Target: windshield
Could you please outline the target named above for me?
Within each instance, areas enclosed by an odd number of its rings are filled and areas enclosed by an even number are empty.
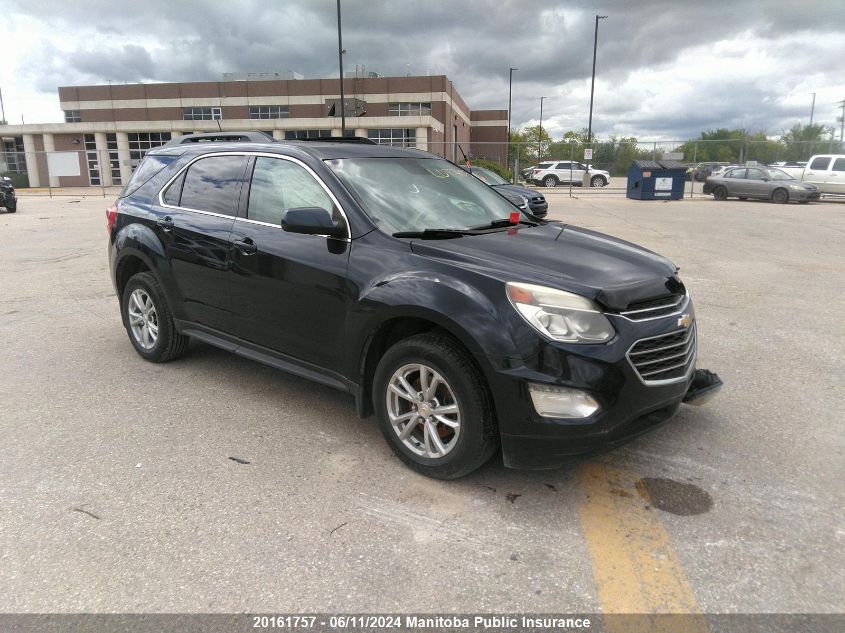
[[[379,228],[389,233],[423,231],[427,229],[466,229],[508,218],[517,208],[465,170],[444,160],[425,158],[349,158],[325,161],[356,198],[368,215]]]
[[[763,170],[770,179],[775,180],[794,180],[794,178],[785,172],[779,169],[773,168],[764,168]]]
[[[486,184],[492,186],[504,184],[509,184],[508,181],[503,178],[491,170],[479,167],[472,167],[470,172]]]

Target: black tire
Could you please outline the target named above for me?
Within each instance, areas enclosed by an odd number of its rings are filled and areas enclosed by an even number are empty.
[[[772,202],[779,204],[786,204],[789,200],[789,195],[787,190],[783,188],[778,188],[773,191],[772,196]]]
[[[737,198],[741,201],[749,200],[748,199],[748,197],[744,196],[740,196]]]
[[[551,188],[558,186],[558,179],[554,176],[549,175],[543,178],[542,183],[544,187]]]
[[[604,187],[607,183],[604,177],[600,176],[593,176],[590,181],[590,187]]]
[[[6,207],[8,213],[15,213],[16,211],[16,203],[14,204]]]
[[[121,301],[121,311],[123,322],[130,340],[137,353],[146,360],[157,363],[167,362],[176,359],[185,353],[190,339],[176,331],[172,316],[172,312],[159,283],[153,274],[149,272],[141,272],[131,277],[124,289]],[[150,349],[144,348],[134,335],[130,326],[128,313],[130,299],[134,290],[142,289],[149,297],[154,305],[158,330],[157,338]]]
[[[715,200],[722,201],[726,200],[728,196],[728,192],[725,186],[717,186],[713,191],[713,196]]]
[[[374,376],[372,397],[377,418],[383,434],[393,451],[410,468],[429,477],[440,479],[454,479],[467,475],[488,461],[500,444],[491,397],[484,377],[463,348],[450,336],[438,333],[426,333],[413,336],[397,343],[388,350],[380,360]],[[423,363],[440,374],[453,392],[461,412],[460,433],[450,451],[437,459],[416,454],[404,444],[389,419],[387,399],[391,378],[403,365]]]

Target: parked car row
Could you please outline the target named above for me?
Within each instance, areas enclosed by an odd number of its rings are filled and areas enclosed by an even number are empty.
[[[527,210],[536,217],[545,217],[548,210],[548,205],[544,197],[536,191],[517,185],[512,184],[498,174],[489,169],[482,167],[471,166],[466,168],[471,173],[483,182],[510,200],[516,206],[522,210],[527,203]]]

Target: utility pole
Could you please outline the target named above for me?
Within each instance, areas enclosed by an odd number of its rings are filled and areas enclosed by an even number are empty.
[[[813,92],[812,95],[813,96],[811,108],[810,118],[809,125],[811,126],[813,125],[814,113],[814,109],[816,97],[816,92]]]
[[[538,164],[541,159],[541,148],[543,128],[542,129],[543,111],[543,102],[546,97],[541,95],[540,102],[540,120],[539,124],[538,147],[538,157],[537,155]]]
[[[4,124],[6,123],[5,112],[2,95],[2,89],[0,89],[0,122],[1,120]]]
[[[341,118],[341,136],[346,137],[345,108],[344,81],[343,60],[343,55],[345,52],[342,45],[341,14],[341,1],[337,0],[337,18],[338,40],[338,50],[340,82],[340,96]]]
[[[588,129],[588,133],[587,144],[589,145],[592,141],[592,117],[593,111],[594,89],[596,64],[597,42],[598,27],[600,19],[607,19],[608,16],[595,15],[594,45],[592,71],[591,90]]]
[[[506,154],[509,155],[510,148],[511,134],[511,117],[512,95],[512,82],[513,72],[518,70],[518,68],[509,67],[509,88],[508,111],[508,118],[507,141],[507,149]],[[515,182],[515,174],[514,174],[511,182]],[[508,162],[507,158],[505,162]]]

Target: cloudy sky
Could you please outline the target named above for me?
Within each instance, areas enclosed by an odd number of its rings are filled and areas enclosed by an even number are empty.
[[[832,126],[838,113],[835,102],[845,99],[845,4],[842,0],[606,0],[602,2],[477,0],[343,0],[345,63],[349,71],[360,65],[386,75],[447,74],[472,108],[507,108],[508,67],[520,68],[514,75],[513,119],[515,126],[538,123],[540,96],[545,96],[544,125],[553,135],[587,126],[594,14],[610,16],[600,26],[593,130],[600,136],[635,135],[642,140],[684,138],[714,127],[741,127],[774,135],[809,118],[813,91],[816,95],[815,121]],[[0,85],[9,122],[61,121],[56,89],[60,85],[133,82],[215,80],[225,72],[294,70],[310,78],[337,76],[335,0],[148,0],[128,2],[121,0],[0,0]]]

